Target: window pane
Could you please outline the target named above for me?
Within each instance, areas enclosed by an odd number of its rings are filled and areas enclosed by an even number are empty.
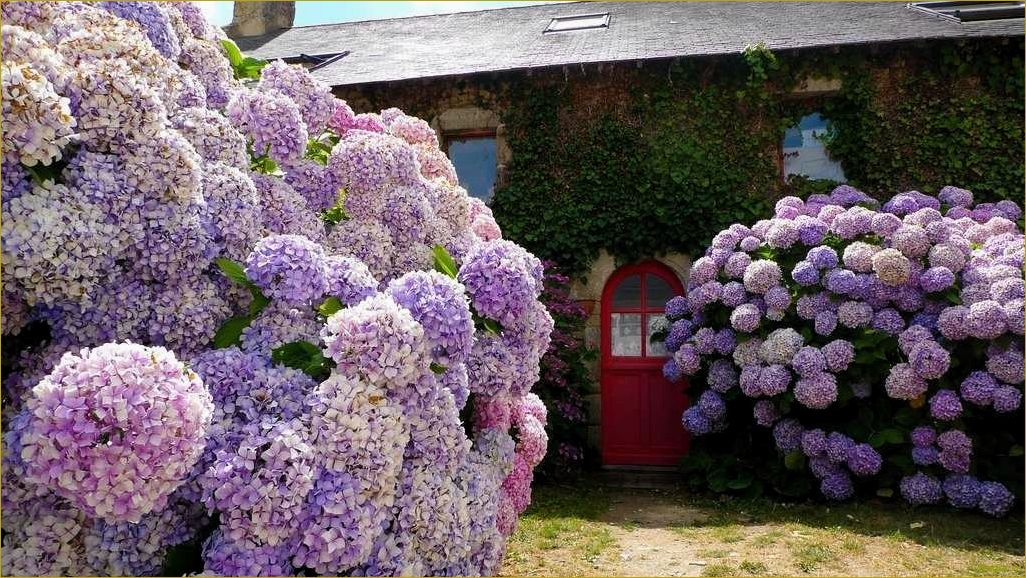
[[[666,302],[670,300],[673,296],[673,290],[668,282],[661,277],[649,273],[646,278],[646,309],[663,309]]]
[[[785,178],[791,175],[803,175],[812,179],[827,179],[843,182],[845,178],[840,163],[830,159],[823,144],[822,139],[829,129],[829,121],[817,112],[802,118],[798,124],[786,130],[782,145]]]
[[[487,201],[491,198],[496,180],[497,167],[496,144],[495,136],[477,137],[455,138],[449,141],[448,148],[448,154],[456,170],[460,184],[467,190],[470,195]]]
[[[611,318],[611,346],[613,356],[629,356],[636,357],[641,356],[641,314],[632,314],[612,313]]]
[[[641,298],[640,293],[641,279],[640,275],[632,275],[621,282],[614,291],[613,300],[613,308],[641,308]]]
[[[656,329],[665,321],[665,316],[653,314],[647,317],[646,348],[647,357],[666,357],[668,353],[663,342],[653,342],[651,338]]]

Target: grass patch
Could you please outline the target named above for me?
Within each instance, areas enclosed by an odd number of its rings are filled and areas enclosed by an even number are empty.
[[[792,554],[795,561],[795,565],[797,569],[805,573],[811,573],[825,563],[834,560],[835,556],[831,550],[825,544],[817,543],[811,543],[809,544],[797,544],[792,546]]]
[[[749,575],[763,575],[768,573],[768,569],[766,565],[761,562],[756,562],[745,560],[739,564],[738,569],[741,573]]]
[[[615,545],[610,526],[599,521],[599,517],[607,511],[609,506],[609,495],[600,488],[571,491],[563,487],[543,486],[535,489],[533,505],[521,516],[517,529],[509,539],[507,554],[503,570],[507,574],[523,575],[540,574],[597,574],[599,558]]]
[[[1020,513],[1001,521],[972,513],[933,508],[912,508],[893,500],[828,505],[820,502],[786,503],[763,498],[747,499],[621,489],[605,489],[584,485],[536,488],[534,504],[522,517],[517,532],[510,538],[504,575],[597,575],[632,574],[631,568],[667,568],[696,559],[708,562],[701,570],[703,575],[782,575],[815,574],[1023,576],[1024,525]],[[638,557],[636,543],[629,546],[633,556],[621,558],[618,538],[662,530],[670,536],[657,547]],[[681,511],[680,518],[666,513]]]
[[[702,572],[702,576],[733,576],[737,573],[734,567],[728,564],[718,563],[710,564],[703,568]]]

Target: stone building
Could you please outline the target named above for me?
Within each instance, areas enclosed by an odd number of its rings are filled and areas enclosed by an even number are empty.
[[[291,3],[236,3],[236,21],[228,29],[244,52],[252,56],[304,64],[359,113],[396,106],[433,124],[469,193],[487,200],[502,194],[518,151],[508,133],[507,118],[524,87],[554,87],[568,98],[561,128],[605,114],[628,117],[631,104],[662,83],[673,84],[672,67],[681,62],[716,62],[737,57],[755,45],[795,58],[822,58],[855,50],[877,53],[877,79],[945,46],[968,42],[1017,46],[1022,58],[1023,8],[1021,3],[861,3],[640,3],[628,2],[567,3],[429,16],[291,28]],[[687,398],[662,379],[663,352],[644,338],[667,298],[683,290],[692,256],[678,251],[656,252],[627,260],[616,258],[617,247],[597,248],[573,290],[590,311],[587,340],[602,353],[594,371],[601,391],[591,396],[589,438],[606,465],[670,465],[686,451],[688,442],[678,420]],[[776,97],[809,103],[800,118],[763,152],[772,158],[782,183],[790,174],[844,182],[843,167],[828,156],[818,136],[829,128],[817,106],[841,89],[841,79],[830,76],[828,69],[780,90]]]

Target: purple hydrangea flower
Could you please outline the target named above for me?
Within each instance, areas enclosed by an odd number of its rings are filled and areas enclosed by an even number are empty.
[[[734,309],[730,316],[731,327],[735,330],[741,332],[749,333],[758,328],[761,318],[761,314],[758,308],[750,302],[739,306]]]
[[[722,393],[726,392],[738,385],[738,373],[734,365],[729,361],[725,359],[717,359],[710,364],[707,376],[707,380],[709,385],[712,390]]]
[[[776,446],[781,452],[788,453],[800,449],[803,429],[799,422],[791,418],[778,421],[773,429],[773,433]]]
[[[943,491],[941,482],[932,476],[918,471],[915,475],[903,477],[899,486],[902,497],[909,503],[913,505],[937,504],[943,497]]]
[[[775,364],[764,367],[759,375],[760,384],[759,389],[762,394],[768,396],[774,396],[786,392],[791,380],[791,374],[785,366]]]
[[[938,459],[938,450],[934,447],[930,446],[928,447],[913,447],[911,452],[913,461],[916,465],[923,466],[928,466],[937,463]]]
[[[838,392],[836,380],[833,374],[822,372],[802,377],[795,385],[794,394],[796,401],[809,408],[816,409],[824,409],[830,406],[837,398]]]
[[[721,421],[726,417],[727,407],[722,397],[716,392],[711,390],[707,390],[700,395],[697,406],[702,413],[713,422],[717,422]]]
[[[883,461],[881,455],[867,443],[860,443],[853,446],[848,452],[846,464],[853,474],[863,477],[877,474],[880,470]]]
[[[953,272],[946,267],[941,266],[937,267],[932,267],[928,269],[921,274],[919,279],[921,288],[927,293],[936,293],[944,290],[952,286],[955,280],[955,276]]]
[[[854,448],[855,442],[849,437],[839,432],[832,432],[827,435],[826,455],[832,461],[838,463],[843,463],[847,461],[849,452]]]
[[[295,235],[272,235],[260,240],[247,258],[246,265],[246,275],[252,282],[263,290],[268,297],[293,305],[309,305],[323,297],[327,289],[327,283],[325,275],[325,254],[322,247],[303,236]]]
[[[819,283],[819,269],[810,261],[804,260],[798,262],[793,269],[791,276],[800,286],[811,286]]]
[[[943,389],[939,391],[931,397],[929,403],[931,416],[940,421],[952,421],[961,416],[963,407],[957,394],[952,390]]]
[[[993,406],[994,410],[1000,413],[1009,413],[1016,410],[1020,407],[1022,400],[1022,393],[1016,386],[999,386],[993,393]]]
[[[827,445],[827,437],[825,432],[820,429],[811,429],[805,431],[802,436],[801,445],[803,453],[810,458],[822,456],[825,454]]]
[[[833,248],[826,246],[818,246],[809,250],[806,260],[814,265],[818,269],[823,270],[832,269],[838,266],[839,261],[837,253]]]
[[[781,272],[778,264],[772,261],[766,260],[758,260],[752,262],[745,271],[743,279],[745,288],[750,292],[760,294],[764,293],[771,288],[780,284],[781,278]]]
[[[974,371],[967,377],[962,382],[960,386],[960,393],[965,400],[976,405],[983,407],[987,407],[992,404],[994,394],[998,387],[998,383],[989,373],[982,371]]]
[[[979,483],[979,509],[989,515],[996,517],[1001,517],[1007,514],[1015,500],[1015,496],[1001,483],[988,481]]]
[[[971,509],[975,508],[979,505],[981,497],[980,492],[980,484],[977,479],[971,476],[962,474],[949,475],[943,482],[943,490],[950,504],[956,508],[965,509]]]
[[[850,478],[847,474],[839,473],[822,478],[820,489],[822,494],[827,498],[831,500],[840,501],[850,498],[854,493],[854,487]]]
[[[838,318],[836,314],[829,311],[822,311],[824,312],[817,313],[814,319],[814,331],[819,335],[828,336],[836,329],[838,322]]]
[[[938,379],[946,373],[950,365],[950,355],[937,341],[926,340],[920,342],[913,347],[909,353],[910,364],[917,375],[925,379]]]
[[[927,426],[919,426],[910,432],[910,438],[914,446],[919,447],[927,447],[932,446],[936,442],[937,436],[936,430],[934,428]]]
[[[708,417],[703,414],[698,406],[692,406],[684,411],[682,418],[682,425],[692,434],[698,436],[709,434],[712,430],[712,424]]]
[[[780,417],[779,412],[773,402],[768,400],[758,400],[753,407],[753,417],[755,418],[757,425],[764,427],[771,427]]]

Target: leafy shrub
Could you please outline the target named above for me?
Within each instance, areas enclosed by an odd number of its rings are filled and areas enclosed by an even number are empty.
[[[547,451],[546,408],[531,391],[554,323],[541,301],[543,266],[532,254],[506,239],[483,203],[467,197],[429,124],[395,109],[358,115],[301,67],[247,58],[189,2],[3,2],[3,377],[3,574],[176,575],[390,574],[463,575],[496,573],[518,515],[530,504],[533,473]]]
[[[704,256],[693,263],[686,297],[676,297],[667,304],[667,315],[673,322],[663,339],[674,355],[663,370],[670,379],[694,375],[693,405],[683,413],[683,426],[700,439],[691,468],[703,471],[705,482],[715,490],[756,491],[766,483],[780,491],[799,494],[809,485],[792,482],[796,472],[815,484],[827,499],[844,500],[861,491],[886,496],[899,494],[911,504],[946,503],[958,508],[977,508],[991,515],[1005,515],[1022,486],[1023,282],[1022,210],[1010,201],[974,205],[970,191],[946,186],[936,198],[916,192],[901,193],[882,205],[851,187],[839,186],[829,195],[783,198],[777,203],[775,216],[748,226],[736,224],[718,234]]]

